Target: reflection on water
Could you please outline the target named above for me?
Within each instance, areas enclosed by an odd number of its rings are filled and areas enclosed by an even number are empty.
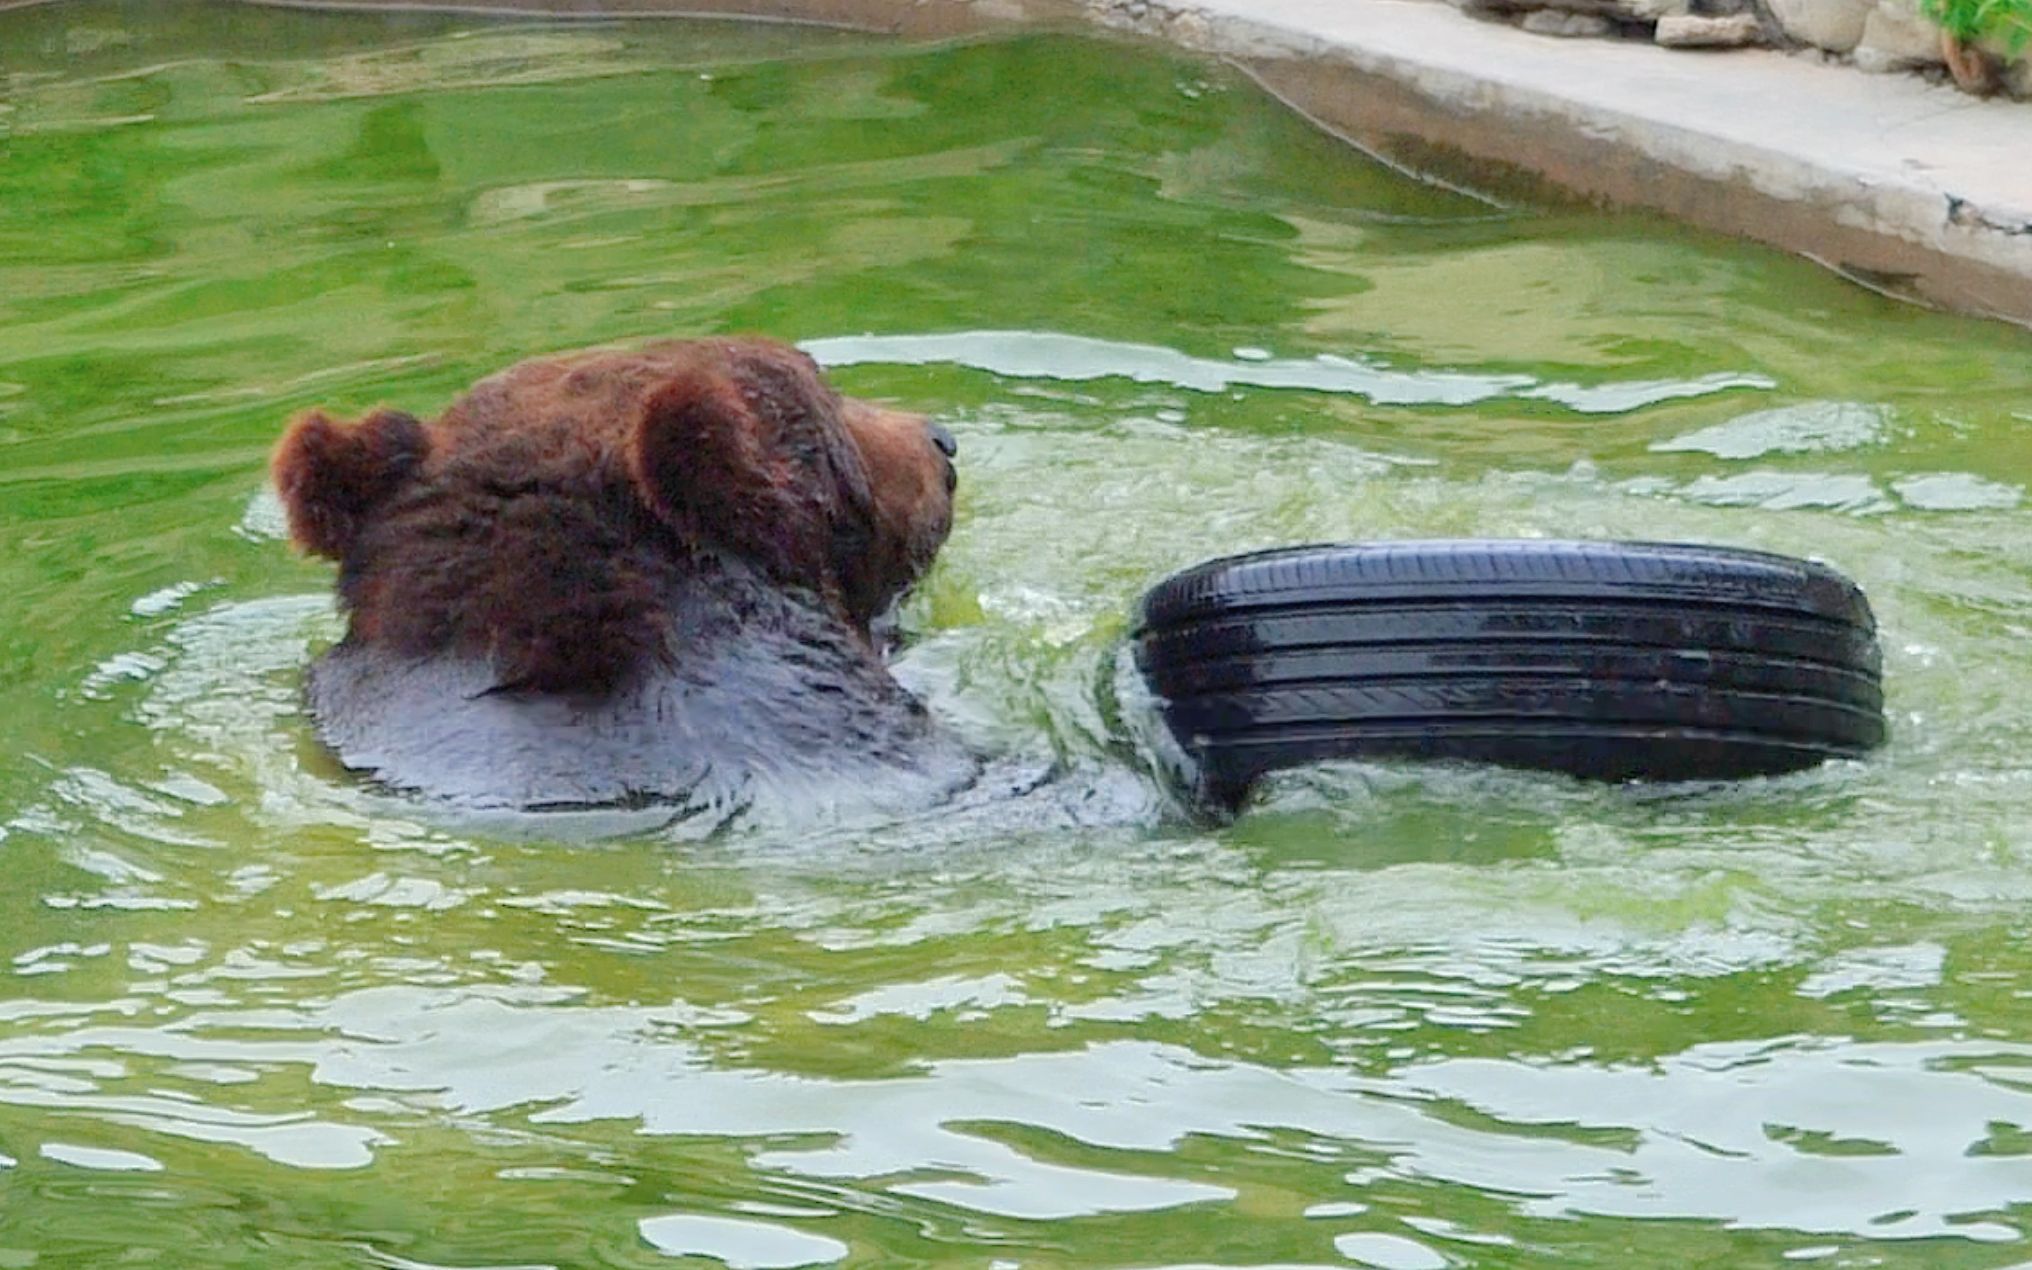
[[[1526,375],[1476,375],[1444,370],[1394,371],[1373,362],[1325,354],[1306,360],[1276,359],[1257,348],[1238,349],[1232,362],[1190,357],[1170,349],[1120,344],[1060,334],[992,331],[933,336],[841,337],[806,342],[807,351],[827,367],[877,363],[910,365],[955,364],[1011,377],[1080,381],[1113,376],[1205,393],[1241,386],[1299,389],[1356,396],[1376,404],[1401,405],[1431,404],[1468,405],[1504,397],[1553,401],[1581,413],[1623,413],[1661,402],[1744,388],[1774,388],[1774,382],[1762,375],[1710,374],[1686,381],[1639,381],[1588,386],[1541,383]]]
[[[509,1115],[565,1143],[611,1120],[645,1135],[741,1142],[746,1167],[781,1186],[857,1183],[889,1196],[993,1219],[1060,1220],[1234,1203],[1247,1168],[1223,1169],[1185,1144],[1226,1142],[1242,1163],[1283,1136],[1339,1141],[1342,1174],[1322,1176],[1319,1197],[1355,1198],[1383,1179],[1506,1194],[1517,1218],[1678,1217],[1854,1237],[2017,1239],[2016,1228],[1957,1215],[2007,1209],[2023,1195],[2032,1166],[2005,1128],[2025,1116],[2026,1047],[1947,1042],[1841,1046],[1796,1042],[1700,1044],[1647,1065],[1568,1061],[1552,1067],[1464,1057],[1412,1063],[1380,1078],[1326,1066],[1210,1059],[1177,1045],[1122,1039],[991,1057],[942,1059],[876,1078],[846,1079],[718,1063],[686,1033],[749,1024],[737,1011],[577,1006],[560,990],[386,988],[350,992],[288,1017],[200,1017],[170,1028],[78,1026],[59,1045],[12,1043],[0,1052],[8,1103],[86,1114],[171,1137],[224,1144],[295,1169],[362,1169],[398,1141],[356,1121],[396,1110],[462,1122]],[[218,1085],[255,1081],[254,1071],[300,1068],[317,1087],[382,1094],[316,1116],[237,1114],[168,1097],[98,1095],[37,1074],[109,1053]],[[896,1011],[922,1024],[1033,1004],[1020,993],[994,1007],[936,985],[937,1007]],[[66,1147],[64,1162],[103,1169],[163,1168],[147,1156]]]
[[[2024,1002],[2032,773],[2021,660],[2032,618],[2026,335],[1894,307],[1801,264],[1633,219],[1511,210],[1406,183],[1312,134],[1217,67],[1055,37],[910,50],[836,33],[654,23],[566,25],[76,2],[0,14],[0,589],[0,702],[10,741],[0,792],[0,1266],[1315,1265],[2018,1265],[2032,1229],[2032,1013]],[[996,765],[996,780],[934,816],[689,838],[656,820],[463,821],[352,781],[310,742],[297,701],[302,665],[339,631],[325,567],[289,558],[261,466],[282,418],[313,403],[434,410],[471,379],[532,351],[664,334],[746,329],[800,339],[850,391],[932,407],[963,442],[960,526],[912,608],[900,676]],[[1618,789],[1510,772],[1351,765],[1281,775],[1236,825],[1208,832],[1178,816],[1120,647],[1131,602],[1155,577],[1213,554],[1300,540],[1507,534],[1687,538],[1821,556],[1862,580],[1884,626],[1892,743],[1874,759],[1725,788]]]

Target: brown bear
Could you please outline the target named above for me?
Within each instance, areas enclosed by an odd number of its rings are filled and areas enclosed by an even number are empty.
[[[517,809],[670,804],[723,817],[755,804],[923,806],[972,779],[974,760],[885,669],[876,621],[925,570],[950,530],[956,447],[949,433],[919,416],[842,397],[802,351],[763,338],[666,341],[631,351],[593,350],[526,361],[478,383],[431,424],[386,408],[347,424],[315,410],[294,420],[276,448],[271,469],[296,545],[336,561],[346,635],[310,669],[306,696],[317,734],[342,763],[396,787],[475,807]]]

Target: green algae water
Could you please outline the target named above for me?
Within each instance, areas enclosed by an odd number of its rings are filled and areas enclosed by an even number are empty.
[[[74,3],[0,13],[0,1267],[1299,1266],[2012,1266],[2032,1260],[2032,511],[2032,335],[1884,302],[1802,262],[1638,219],[1497,204],[1416,184],[1318,136],[1227,70],[1156,51],[1052,36],[924,49],[784,26],[525,24],[150,3]],[[1054,773],[1036,793],[899,824],[592,836],[458,823],[351,781],[311,744],[296,694],[305,660],[338,632],[326,567],[290,557],[262,468],[284,418],[311,404],[435,411],[470,380],[536,351],[736,329],[801,340],[849,391],[933,409],[963,444],[959,527],[910,614],[900,674],[976,746]],[[1195,828],[1148,771],[1119,652],[1131,603],[1159,575],[1217,553],[1306,540],[1453,535],[1591,535],[1728,543],[1826,558],[1866,586],[1883,624],[1893,741],[1872,761],[1714,790],[1633,790],[1469,769],[1352,766],[1285,776],[1233,827]]]

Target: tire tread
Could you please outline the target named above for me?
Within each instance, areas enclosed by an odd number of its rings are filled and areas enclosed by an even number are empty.
[[[1826,565],[1758,551],[1650,542],[1451,540],[1287,547],[1206,562],[1156,584],[1139,605],[1132,635],[1136,659],[1176,740],[1199,762],[1204,795],[1229,808],[1268,770],[1323,759],[1401,756],[1495,762],[1603,779],[1687,780],[1771,774],[1864,753],[1884,740],[1881,652],[1869,603],[1856,584]]]

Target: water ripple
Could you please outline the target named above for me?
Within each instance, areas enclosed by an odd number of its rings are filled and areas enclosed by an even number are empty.
[[[1523,374],[1485,374],[1448,370],[1397,370],[1379,361],[1324,353],[1308,359],[1277,359],[1248,348],[1231,360],[1197,357],[1164,347],[1037,331],[974,331],[934,335],[844,336],[805,340],[802,347],[825,366],[954,364],[1010,377],[1072,381],[1119,378],[1208,394],[1238,386],[1297,389],[1354,396],[1382,405],[1464,405],[1500,399],[1551,401],[1583,414],[1624,413],[1664,402],[1743,389],[1772,389],[1777,383],[1761,374],[1716,373],[1685,380],[1655,380],[1589,385],[1544,382]]]

